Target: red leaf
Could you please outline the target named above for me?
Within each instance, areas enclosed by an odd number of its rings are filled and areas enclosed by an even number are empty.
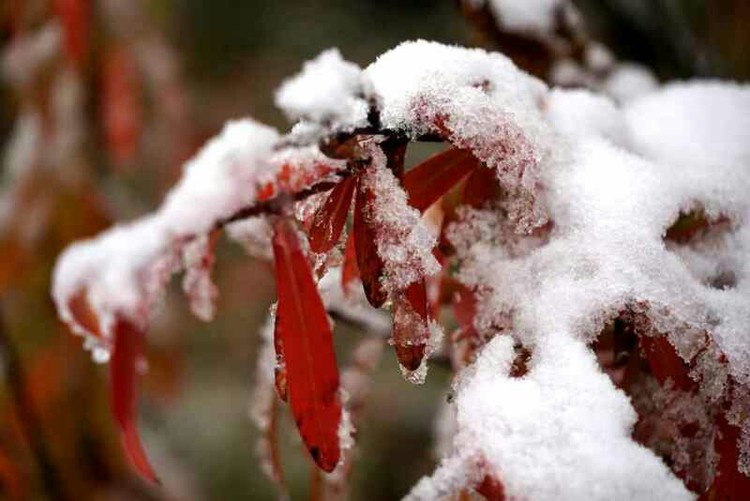
[[[420,211],[424,211],[472,171],[478,167],[480,163],[472,154],[466,151],[454,148],[433,156],[410,170],[404,175],[403,186],[409,197],[409,204]]]
[[[639,339],[640,348],[652,372],[662,386],[667,379],[671,379],[675,387],[682,390],[692,390],[696,383],[688,376],[689,368],[685,362],[680,358],[675,349],[669,342],[665,336],[653,336],[641,335]]]
[[[474,207],[479,207],[486,201],[497,197],[500,191],[500,187],[495,172],[486,168],[475,169],[467,179],[464,188],[462,198],[462,203]]]
[[[366,214],[366,209],[369,202],[374,198],[374,194],[368,189],[363,187],[362,183],[358,181],[353,223],[353,230],[357,264],[367,299],[373,307],[378,308],[386,301],[387,294],[380,280],[383,275],[384,264],[377,251],[375,240],[375,234]]]
[[[418,369],[424,357],[429,334],[429,321],[425,280],[423,279],[410,285],[403,294],[394,299],[393,340],[395,352],[400,364],[410,372]]]
[[[142,350],[143,334],[134,324],[123,318],[117,318],[115,326],[115,337],[110,369],[113,413],[119,425],[123,443],[133,465],[139,473],[149,480],[158,484],[158,480],[150,464],[138,435],[136,418],[137,382],[137,370],[136,366]]]
[[[750,478],[738,470],[739,453],[738,442],[740,431],[737,427],[729,424],[722,415],[719,422],[719,433],[714,439],[714,447],[720,458],[712,485],[699,499],[703,501],[726,501],[746,499],[750,496]]]
[[[481,483],[476,487],[475,491],[489,501],[505,501],[504,485],[493,475],[487,473],[482,479]]]
[[[487,462],[483,457],[477,463],[477,468],[482,475],[481,480],[475,485],[475,491],[489,501],[504,501],[505,497],[504,486],[501,481],[492,470]]]
[[[91,9],[91,5],[90,0],[54,0],[54,7],[55,13],[61,21],[64,31],[64,42],[66,54],[74,64],[79,65],[82,63],[87,51],[89,32],[89,21]]]
[[[18,460],[9,456],[4,450],[0,450],[0,486],[2,486],[1,492],[10,500],[20,501],[25,499],[29,499],[27,481],[23,471],[21,471],[20,464]]]
[[[470,364],[474,358],[476,352],[484,342],[474,326],[474,321],[476,314],[476,297],[474,292],[470,289],[459,283],[452,283],[454,291],[451,298],[454,314],[459,327],[451,336],[452,350],[452,360],[455,367],[460,368],[464,367]]]
[[[329,472],[335,468],[340,456],[338,430],[341,417],[341,405],[338,397],[339,379],[330,325],[315,283],[309,263],[302,249],[293,220],[279,216],[274,222],[273,247],[275,262],[278,303],[276,318],[276,333],[280,335],[283,345],[288,382],[289,402],[301,436],[315,462],[323,470]]]
[[[344,259],[342,267],[342,272],[341,281],[342,289],[346,295],[349,290],[349,285],[355,280],[359,278],[359,270],[357,264],[357,258],[356,254],[354,232],[350,233],[345,246]]]
[[[352,176],[338,183],[329,195],[324,203],[314,215],[312,226],[309,232],[311,251],[318,253],[324,253],[329,251],[338,241],[345,225],[356,183]]]
[[[87,297],[85,288],[80,288],[71,298],[68,304],[70,312],[75,322],[77,323],[91,335],[100,338],[101,334],[99,326],[99,322],[96,314],[91,307]]]
[[[103,127],[109,153],[116,164],[122,164],[132,159],[137,152],[139,138],[141,126],[140,100],[135,62],[129,50],[124,47],[118,47],[111,51],[105,61],[103,73],[102,105],[103,121]]]

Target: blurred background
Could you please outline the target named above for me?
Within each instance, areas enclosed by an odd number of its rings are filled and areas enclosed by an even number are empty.
[[[106,368],[96,364],[58,321],[48,292],[54,259],[66,244],[153,210],[180,174],[181,164],[229,119],[249,115],[283,130],[289,126],[273,105],[273,89],[324,48],[339,47],[344,57],[363,66],[401,41],[419,38],[504,50],[537,75],[548,78],[550,67],[539,64],[544,55],[497,32],[496,21],[482,3],[444,0],[265,0],[0,0],[0,142],[3,160],[0,187],[0,493],[10,499],[275,499],[276,491],[259,466],[256,455],[258,432],[249,416],[260,327],[275,293],[270,264],[248,259],[236,245],[221,243],[214,277],[221,293],[216,320],[206,325],[192,318],[176,280],[149,333],[149,371],[143,379],[140,413],[141,430],[151,458],[164,483],[160,488],[149,487],[134,475],[123,456],[108,409]],[[608,46],[619,59],[642,63],[662,81],[699,76],[746,80],[750,74],[750,3],[745,0],[582,0],[577,3],[590,36]],[[349,499],[398,499],[435,466],[434,431],[436,417],[450,393],[450,370],[432,366],[426,385],[414,386],[402,379],[393,355],[387,351],[374,371],[372,387],[359,424],[359,447],[350,487]],[[288,416],[284,417],[281,453],[292,500],[309,497],[310,467]],[[360,333],[337,328],[338,360],[344,366]]]

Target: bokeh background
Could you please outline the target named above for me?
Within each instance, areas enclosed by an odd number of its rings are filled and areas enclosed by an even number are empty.
[[[497,40],[481,35],[454,0],[252,0],[2,0],[0,4],[2,80],[0,84],[0,142],[3,157],[0,191],[0,492],[9,499],[275,499],[277,491],[260,469],[256,456],[257,431],[249,416],[260,327],[275,293],[270,264],[248,259],[236,245],[221,242],[215,278],[221,292],[216,320],[206,325],[191,317],[176,280],[149,333],[149,370],[143,380],[140,421],[145,443],[164,484],[158,488],[146,485],[133,474],[122,455],[108,409],[106,368],[95,364],[57,319],[48,291],[54,259],[66,244],[153,210],[179,175],[181,163],[229,119],[248,115],[283,129],[290,126],[273,106],[273,89],[323,49],[338,46],[345,58],[363,65],[402,41],[420,38],[496,49]],[[624,60],[637,61],[651,68],[661,80],[702,76],[746,80],[750,74],[750,3],[745,0],[582,0],[577,3],[591,32]],[[433,366],[426,385],[416,387],[402,379],[392,354],[387,352],[377,368],[359,429],[359,450],[351,484],[350,499],[397,499],[435,466],[433,435],[437,413],[450,394],[450,373],[445,367]],[[282,453],[292,499],[306,499],[311,467],[287,418]],[[360,332],[336,330],[339,359],[343,364]]]

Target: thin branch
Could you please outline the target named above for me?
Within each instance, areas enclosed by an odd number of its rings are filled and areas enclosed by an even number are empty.
[[[245,206],[229,216],[219,220],[214,225],[213,230],[221,229],[227,225],[247,218],[264,214],[276,214],[280,212],[282,204],[285,198],[297,201],[303,200],[315,194],[330,190],[340,181],[352,175],[369,162],[369,159],[358,158],[353,152],[356,144],[363,136],[381,135],[398,142],[446,142],[446,139],[436,134],[425,134],[410,139],[405,133],[370,126],[361,128],[345,133],[336,133],[320,140],[320,150],[329,158],[349,160],[349,164],[345,170],[335,173],[340,178],[334,182],[328,179],[319,182],[292,195],[283,194],[274,198]]]

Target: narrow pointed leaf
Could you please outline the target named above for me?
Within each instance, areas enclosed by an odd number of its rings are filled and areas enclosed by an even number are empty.
[[[386,301],[387,294],[381,282],[383,274],[384,264],[377,251],[374,232],[366,214],[368,204],[375,196],[359,182],[357,188],[353,225],[354,241],[356,253],[356,260],[366,296],[372,307],[379,308]]]
[[[338,431],[341,418],[341,406],[338,396],[339,380],[330,325],[306,256],[302,249],[294,223],[291,219],[280,217],[274,221],[273,247],[278,295],[278,304],[276,318],[276,331],[280,336],[284,352],[288,390],[288,400],[302,439],[314,460],[322,470],[329,472],[334,469],[340,458]]]
[[[454,148],[435,155],[408,171],[403,178],[403,185],[409,197],[409,205],[423,212],[428,208],[466,176],[478,167],[480,163],[472,154],[466,151]]]
[[[133,465],[139,473],[152,482],[158,483],[158,480],[144,450],[138,434],[136,418],[137,390],[137,363],[142,351],[143,333],[131,322],[123,318],[118,318],[116,322],[114,347],[110,363],[110,371],[112,390],[112,407],[113,413],[120,428],[123,444]]]
[[[352,176],[338,183],[331,192],[324,203],[314,215],[312,226],[309,232],[311,251],[318,253],[324,253],[329,251],[338,241],[345,225],[356,183]]]

